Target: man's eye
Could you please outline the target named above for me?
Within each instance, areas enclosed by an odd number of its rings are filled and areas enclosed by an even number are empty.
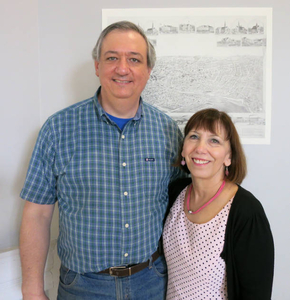
[[[131,58],[130,60],[135,63],[140,61],[136,58]]]
[[[114,57],[108,57],[107,60],[112,61],[116,60],[118,58]]]

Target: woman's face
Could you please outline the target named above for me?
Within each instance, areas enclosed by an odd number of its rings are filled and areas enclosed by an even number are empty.
[[[200,128],[198,129],[193,128],[187,135],[184,140],[182,155],[185,159],[188,168],[193,178],[210,179],[215,178],[221,181],[224,177],[225,167],[231,165],[231,151],[230,142],[224,138],[226,138],[224,127],[218,126],[217,127],[216,133],[211,132]]]

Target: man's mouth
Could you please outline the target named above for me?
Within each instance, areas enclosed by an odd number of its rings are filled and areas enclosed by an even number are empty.
[[[114,82],[119,83],[123,83],[124,84],[129,83],[132,81],[126,80],[121,80],[113,79]]]

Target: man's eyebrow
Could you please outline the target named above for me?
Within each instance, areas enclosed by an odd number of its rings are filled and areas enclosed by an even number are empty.
[[[111,54],[117,54],[118,52],[117,51],[113,51],[109,50],[110,51],[106,51],[104,54],[104,55]]]
[[[142,56],[140,53],[136,52],[128,52],[133,55],[139,56],[143,57]]]
[[[110,50],[106,52],[105,51],[104,55],[116,54],[120,53],[117,51]],[[132,52],[128,52],[125,54],[129,54],[142,57],[144,57],[138,52],[130,51]]]

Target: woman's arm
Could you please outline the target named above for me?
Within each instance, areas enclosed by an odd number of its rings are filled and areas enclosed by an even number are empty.
[[[237,279],[239,283],[238,299],[245,300],[266,300],[271,299],[274,265],[274,246],[273,239],[269,223],[262,207],[260,203],[256,200],[255,207],[248,207],[249,210],[255,211],[243,224],[243,226],[239,226],[235,232],[233,250],[234,248],[234,263],[236,271]]]

